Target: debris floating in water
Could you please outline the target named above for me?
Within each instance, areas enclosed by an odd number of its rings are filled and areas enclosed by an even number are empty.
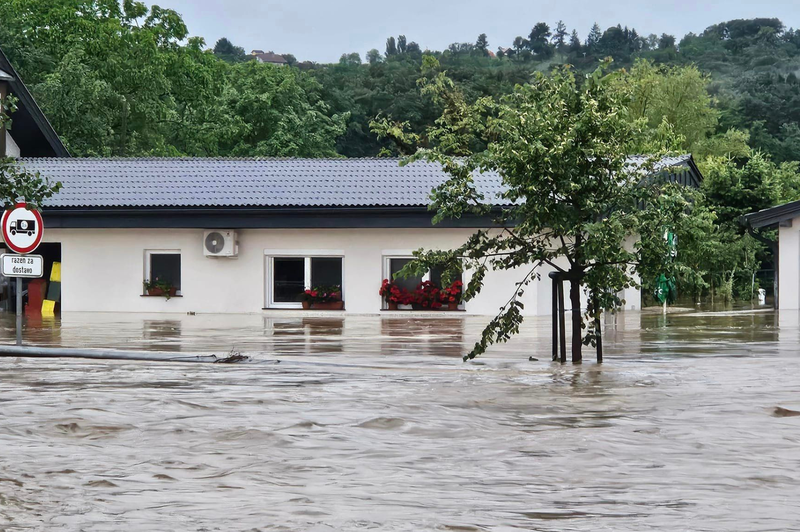
[[[232,350],[228,356],[223,358],[216,359],[213,363],[219,363],[226,364],[244,362],[250,360],[250,357],[242,354],[238,352]],[[215,359],[217,357],[214,355]]]

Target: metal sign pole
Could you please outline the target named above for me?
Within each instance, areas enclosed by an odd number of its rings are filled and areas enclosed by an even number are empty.
[[[16,281],[16,345],[21,346],[22,344],[22,278],[17,276]]]
[[[0,222],[0,232],[7,247],[16,254],[0,254],[0,263],[3,275],[7,277],[16,277],[16,346],[22,346],[22,321],[23,307],[22,303],[23,277],[34,278],[42,277],[44,261],[42,257],[37,255],[28,255],[40,245],[43,236],[44,224],[40,213],[37,209],[29,210],[23,198],[18,198],[13,208],[7,209],[3,212]]]

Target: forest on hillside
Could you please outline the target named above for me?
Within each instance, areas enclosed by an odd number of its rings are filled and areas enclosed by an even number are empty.
[[[119,155],[214,156],[374,156],[392,145],[371,131],[370,123],[377,117],[388,117],[420,133],[442,113],[441,105],[419,92],[423,56],[434,56],[469,101],[510,94],[515,85],[529,82],[533,73],[568,64],[583,72],[593,71],[604,57],[613,57],[615,68],[631,69],[636,61],[646,60],[661,68],[697,66],[714,122],[701,126],[703,137],[734,130],[747,134],[749,146],[767,153],[775,162],[800,160],[800,31],[787,28],[777,19],[734,20],[711,26],[699,35],[640,35],[635,29],[621,26],[587,28],[584,36],[562,23],[532,23],[530,32],[494,47],[484,33],[473,42],[454,43],[442,51],[425,50],[404,36],[387,38],[385,50],[343,54],[337,64],[303,62],[286,53],[290,68],[259,64],[229,39],[222,39],[213,46],[191,35],[179,14],[171,10],[127,0],[9,0],[0,4],[0,45],[21,74],[72,153],[77,156]],[[666,117],[671,122],[709,119],[690,114]]]

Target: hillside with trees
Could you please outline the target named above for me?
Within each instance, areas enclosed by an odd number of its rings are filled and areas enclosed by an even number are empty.
[[[800,31],[784,27],[779,19],[734,20],[711,26],[699,35],[641,35],[632,27],[571,29],[562,21],[533,23],[530,31],[494,48],[484,33],[473,42],[453,43],[444,51],[426,50],[403,35],[388,38],[384,50],[344,53],[336,65],[300,61],[285,53],[290,69],[258,64],[232,39],[222,38],[212,48],[200,38],[192,37],[181,16],[171,10],[132,1],[48,0],[10,0],[0,5],[0,44],[24,78],[74,155],[219,155],[374,156],[389,145],[370,132],[370,121],[388,115],[421,133],[442,111],[432,100],[421,95],[418,88],[424,55],[433,56],[468,101],[510,94],[515,85],[528,83],[533,75],[567,63],[580,72],[592,72],[603,58],[613,57],[614,68],[630,70],[637,61],[648,60],[658,70],[696,65],[709,99],[703,103],[717,115],[711,130],[707,127],[709,116],[669,117],[683,122],[700,121],[705,135],[736,129],[749,135],[748,146],[766,152],[776,162],[800,160]]]

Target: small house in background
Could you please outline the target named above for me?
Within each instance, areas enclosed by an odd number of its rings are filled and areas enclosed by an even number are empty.
[[[267,63],[272,64],[278,66],[283,66],[289,63],[282,55],[276,54],[271,51],[267,52],[260,50],[251,50],[251,56],[255,56],[256,60],[262,63]]]

